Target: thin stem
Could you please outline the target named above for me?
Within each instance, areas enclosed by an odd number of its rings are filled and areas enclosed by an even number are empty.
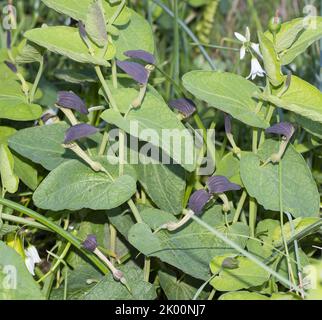
[[[247,192],[244,190],[242,193],[242,194],[238,203],[237,208],[235,212],[233,220],[233,224],[237,222],[238,221],[244,205],[245,201],[247,197]]]
[[[38,87],[38,85],[42,75],[44,67],[44,61],[43,56],[40,62],[39,67],[36,78],[35,79],[32,89],[30,93],[30,102],[31,104],[34,100],[35,94]]]
[[[255,199],[251,197],[249,201],[249,221],[250,233],[252,237],[255,237],[256,219],[257,219],[257,206],[256,201]]]
[[[46,231],[51,231],[51,230],[42,224],[23,218],[8,214],[2,213],[1,218],[4,220],[17,223],[22,225],[37,228]]]
[[[104,132],[100,146],[98,155],[101,156],[103,155],[106,149],[106,148],[109,138],[108,134],[105,130]]]
[[[135,204],[131,198],[128,202],[127,202],[138,224],[139,223],[143,223],[143,219],[142,219],[140,214]]]
[[[114,24],[115,21],[118,17],[122,11],[126,3],[126,0],[122,0],[122,1],[117,8],[117,9],[111,18],[109,22],[110,25]]]
[[[151,259],[149,257],[145,257],[144,264],[144,280],[145,282],[149,282],[150,273],[151,263]]]
[[[178,24],[182,27],[182,28],[188,35],[192,40],[193,42],[197,43],[199,49],[204,56],[212,70],[216,70],[216,67],[213,61],[208,54],[204,47],[201,45],[199,40],[195,35],[189,28],[181,19],[177,19]],[[152,1],[164,10],[167,14],[173,18],[175,17],[174,13],[165,5],[159,0],[149,0]]]
[[[105,93],[108,100],[111,105],[111,106],[114,110],[119,111],[115,100],[108,86],[108,85],[105,80],[100,67],[99,66],[95,66],[95,70],[98,77],[101,83]]]
[[[228,238],[223,234],[219,231],[215,229],[202,220],[196,216],[195,215],[191,218],[200,225],[209,231],[218,238],[237,251],[255,263],[273,276],[275,277],[282,283],[290,288],[293,288],[293,284],[287,279],[282,276],[274,270],[269,267],[260,260],[241,247],[233,241]],[[296,289],[300,289],[297,286]]]
[[[286,255],[289,278],[294,284],[294,286],[296,285],[291,263],[289,253],[288,247],[284,231],[284,223],[283,219],[284,215],[283,208],[283,203],[282,184],[282,163],[280,160],[279,165],[279,194],[280,214],[280,221],[281,233]]]
[[[110,233],[110,251],[112,252],[116,252],[116,246],[117,232],[115,228],[112,224],[109,225]],[[111,259],[112,263],[114,259],[112,257]]]
[[[88,252],[82,248],[82,243],[74,236],[70,233],[66,231],[55,223],[53,221],[49,220],[44,216],[32,210],[14,202],[0,197],[0,204],[6,206],[24,214],[32,218],[58,234],[70,243],[87,257],[91,261],[96,265],[98,269],[102,271],[105,275],[108,271],[108,270],[104,264],[97,258],[92,254]]]
[[[62,262],[65,257],[67,254],[71,246],[71,244],[72,243],[68,242],[65,247],[60,256],[56,258],[58,259],[57,260],[53,267],[42,277],[37,281],[39,283],[44,282],[45,279],[55,271]]]

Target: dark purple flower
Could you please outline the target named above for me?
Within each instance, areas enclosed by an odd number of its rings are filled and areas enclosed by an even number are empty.
[[[97,243],[97,239],[95,235],[88,235],[86,239],[83,241],[82,245],[85,249],[94,252],[98,245]]]
[[[88,110],[87,109],[84,101],[74,93],[70,91],[71,92],[66,91],[62,91],[58,93],[58,98],[57,105],[58,105],[62,107],[75,110],[83,114],[88,114]]]
[[[12,63],[8,61],[4,61],[4,62],[7,66],[12,72],[17,73],[18,71],[16,66]]]
[[[147,69],[139,63],[126,61],[117,61],[117,66],[120,68],[130,76],[136,81],[141,84],[147,84],[149,76],[149,73]]]
[[[155,57],[150,53],[146,51],[142,50],[130,50],[125,52],[124,51],[124,55],[128,57],[141,60],[149,64],[155,65]]]
[[[78,23],[78,27],[81,38],[84,40],[87,38],[87,34],[85,28],[85,26],[82,21],[79,21]]]
[[[203,210],[203,209],[209,200],[210,200],[211,196],[206,190],[200,189],[202,190],[195,191],[190,197],[188,205],[189,209],[190,209],[197,215],[201,214]]]
[[[10,51],[11,47],[12,37],[11,38],[12,34],[11,36],[11,30],[7,30],[7,36],[6,41],[7,49],[9,49]]]
[[[193,101],[189,99],[185,98],[181,98],[176,100],[171,100],[169,103],[170,107],[171,107],[177,110],[186,117],[190,117],[196,110],[196,107]]]
[[[229,191],[236,190],[240,190],[241,188],[242,187],[238,185],[230,182],[226,177],[222,176],[213,176],[209,178],[207,182],[207,186],[210,193],[220,194]]]
[[[71,127],[67,130],[65,134],[65,138],[64,143],[67,144],[73,141],[77,140],[81,138],[87,137],[98,132],[98,129],[90,125],[86,124],[78,124],[76,125]]]
[[[225,130],[225,131],[227,135],[230,134],[231,134],[231,115],[224,113]]]
[[[283,136],[288,140],[291,138],[295,131],[295,130],[294,126],[290,123],[286,122],[281,122],[279,123],[274,125],[267,129],[266,128],[266,133],[269,133],[281,135]]]

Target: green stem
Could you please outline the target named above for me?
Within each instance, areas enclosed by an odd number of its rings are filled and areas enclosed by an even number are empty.
[[[71,246],[71,244],[72,243],[68,242],[65,247],[61,254],[58,258],[56,262],[52,268],[50,269],[48,273],[47,273],[37,281],[39,283],[44,282],[45,279],[50,275],[54,273],[54,272],[58,267],[67,254]]]
[[[283,218],[284,214],[283,207],[283,203],[282,184],[282,161],[280,161],[279,164],[279,194],[280,214],[280,220],[281,234],[284,246],[287,262],[288,272],[290,281],[294,282],[294,287],[296,284],[291,264],[290,257],[288,247],[284,231],[284,223]]]
[[[238,203],[237,208],[235,212],[233,220],[233,224],[237,222],[238,222],[240,215],[242,211],[242,209],[244,205],[245,201],[247,197],[247,192],[244,190],[242,193],[242,194]]]
[[[36,228],[47,231],[51,231],[51,230],[42,224],[23,218],[8,214],[2,213],[1,218],[4,220],[8,221],[13,222],[27,226],[33,227]]]
[[[140,214],[135,204],[131,198],[128,202],[127,202],[138,224],[139,223],[143,223],[143,219],[142,219]]]
[[[38,85],[42,75],[44,67],[44,60],[42,56],[42,60],[40,62],[39,67],[36,78],[35,79],[32,89],[30,93],[30,103],[33,103],[36,91],[38,87]]]
[[[109,225],[110,233],[110,251],[116,253],[116,246],[117,232],[115,228],[112,224]],[[110,259],[112,263],[115,260],[112,257]]]
[[[257,217],[257,206],[256,201],[254,198],[250,198],[249,203],[249,221],[250,233],[252,237],[255,237],[256,219]]]
[[[149,257],[145,257],[144,264],[144,280],[145,282],[149,282],[150,272],[151,265],[151,261]]]
[[[114,110],[119,111],[115,100],[108,86],[108,85],[105,80],[101,70],[99,66],[95,66],[95,70],[98,77],[101,83],[107,98],[111,106]]]
[[[122,1],[117,8],[117,9],[111,18],[109,22],[110,25],[114,24],[115,21],[118,17],[122,11],[126,3],[126,0],[122,0]]]
[[[24,214],[32,218],[58,234],[62,237],[69,242],[83,254],[91,261],[95,264],[97,268],[105,274],[109,272],[108,268],[97,258],[93,254],[88,252],[82,248],[82,243],[78,239],[68,232],[53,222],[42,215],[32,210],[14,202],[0,197],[0,204],[6,206]]]
[[[243,255],[255,263],[263,269],[279,280],[282,283],[290,288],[294,288],[292,283],[287,279],[282,276],[274,270],[269,267],[260,260],[253,255],[247,251],[245,250],[233,241],[227,237],[219,231],[215,229],[199,218],[197,216],[193,215],[191,218],[197,223],[206,229],[219,239],[224,242],[232,248],[239,252],[242,256]],[[299,289],[296,285],[295,289]]]
[[[106,148],[108,141],[109,137],[107,132],[105,130],[104,132],[103,137],[101,142],[98,155],[101,156],[103,155],[106,149]]]
[[[188,35],[191,38],[193,42],[197,43],[199,49],[204,56],[212,70],[216,70],[216,67],[213,61],[210,57],[205,49],[200,43],[199,39],[197,37],[181,19],[177,19],[178,23],[181,27]],[[159,0],[150,0],[163,9],[167,14],[173,18],[175,17],[175,14],[165,5]]]

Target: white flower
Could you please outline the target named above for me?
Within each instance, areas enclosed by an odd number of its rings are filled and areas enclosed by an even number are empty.
[[[35,275],[34,271],[35,265],[36,263],[40,263],[41,261],[37,250],[34,246],[30,245],[27,249],[24,250],[25,254],[25,263],[28,270],[32,275]]]
[[[245,36],[237,32],[234,33],[236,38],[240,41],[241,41],[243,45],[242,46],[240,50],[240,59],[243,60],[246,54],[246,50],[251,48],[255,53],[261,57],[262,57],[261,53],[260,52],[259,44],[251,42],[250,39],[251,38],[250,31],[248,27],[246,27],[246,32]]]
[[[250,41],[250,31],[248,27],[246,27],[246,32],[245,36],[237,32],[234,33],[236,38],[240,41],[241,41],[243,45],[242,46],[240,50],[240,59],[243,60],[245,56],[246,52],[246,47],[247,49],[248,44]]]
[[[265,75],[265,71],[264,71],[256,57],[252,57],[251,64],[251,70],[250,74],[247,78],[247,79],[252,78],[253,81],[256,77],[256,76],[263,77]]]

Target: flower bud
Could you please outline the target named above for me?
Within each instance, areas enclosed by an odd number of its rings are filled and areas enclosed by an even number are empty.
[[[82,245],[85,249],[89,251],[94,252],[98,245],[97,243],[97,239],[95,235],[88,235],[86,239],[83,241]]]
[[[221,194],[228,191],[238,190],[242,189],[240,188],[242,187],[234,183],[231,183],[226,177],[222,176],[213,176],[209,178],[207,182],[207,186],[210,193]]]
[[[78,139],[87,137],[98,132],[98,129],[90,125],[86,124],[78,124],[76,125],[71,127],[66,131],[64,143],[65,144],[71,143],[73,141],[78,140]]]
[[[279,32],[281,28],[282,22],[281,17],[279,15],[278,10],[275,16],[276,17],[271,18],[269,22],[269,27],[268,25],[269,31],[273,34],[275,34]]]
[[[130,58],[141,60],[149,64],[154,65],[155,63],[155,57],[150,53],[146,51],[142,50],[131,50],[124,52],[124,55]]]
[[[208,201],[210,200],[211,196],[207,191],[202,189],[202,190],[195,191],[190,197],[188,206],[196,215],[200,215]]]
[[[135,62],[123,61],[117,61],[117,66],[130,76],[137,82],[143,85],[146,85],[148,81],[149,77],[149,72],[144,66],[140,64]]]
[[[58,98],[57,105],[63,107],[63,108],[72,109],[77,111],[83,114],[88,114],[88,111],[85,102],[73,92],[71,91],[62,91],[58,92]]]
[[[196,107],[193,101],[189,99],[185,98],[181,98],[176,100],[172,100],[169,102],[169,106],[177,110],[186,118],[190,117],[196,110]]]

